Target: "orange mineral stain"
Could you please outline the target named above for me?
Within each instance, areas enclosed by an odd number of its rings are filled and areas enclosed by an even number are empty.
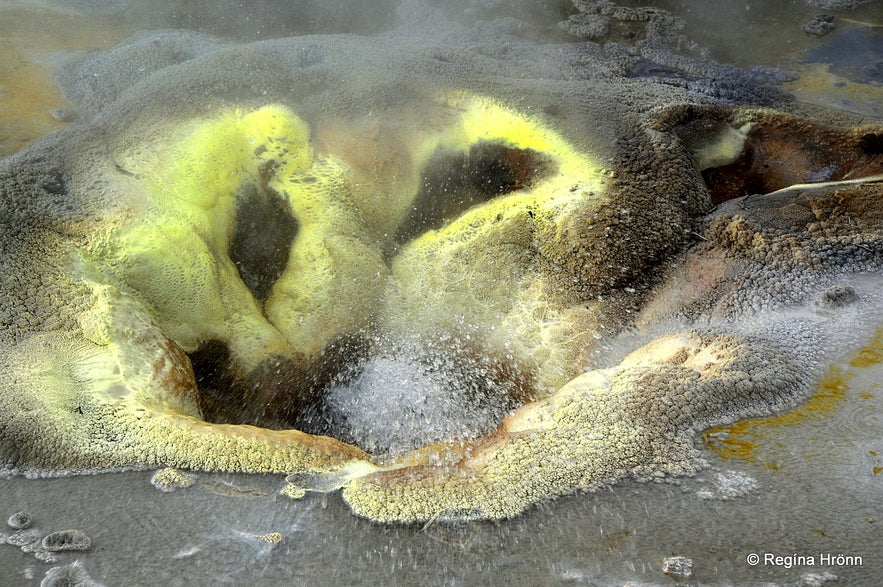
[[[724,460],[739,459],[748,462],[762,462],[758,454],[758,450],[769,441],[774,431],[782,427],[799,425],[809,419],[821,418],[833,414],[845,397],[849,389],[849,382],[854,374],[850,371],[833,365],[822,379],[816,391],[805,403],[791,411],[769,417],[748,419],[726,426],[709,429],[702,435],[706,445]],[[883,362],[883,329],[879,329],[868,345],[857,352],[849,361],[850,366],[856,368],[865,368],[874,366]],[[779,471],[779,465],[774,462],[763,462],[765,468]],[[874,395],[863,391],[859,396],[864,399],[873,399]],[[876,467],[873,474],[883,472],[883,467]]]
[[[796,426],[812,418],[821,418],[832,414],[846,395],[853,373],[833,365],[822,379],[817,390],[805,403],[790,411],[772,416],[743,420],[734,424],[708,429],[703,435],[704,443],[724,460],[736,458],[748,462],[759,462],[758,451],[770,437],[774,431],[784,426]],[[868,346],[858,351],[848,363],[854,367],[868,367],[879,364],[883,345],[883,330],[879,330]],[[778,470],[778,465],[773,462],[764,462],[764,468]],[[865,399],[872,399],[874,394],[860,394]]]
[[[809,418],[819,418],[833,413],[849,389],[847,383],[853,374],[832,366],[821,381],[817,390],[804,404],[793,410],[773,416],[743,420],[731,425],[710,429],[704,433],[704,443],[726,460],[736,458],[749,462],[759,462],[756,451],[768,437],[767,431],[781,427],[801,424]],[[777,470],[777,466],[772,463],[763,463],[766,468]]]

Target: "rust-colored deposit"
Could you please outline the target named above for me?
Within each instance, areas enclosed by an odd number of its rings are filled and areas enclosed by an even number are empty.
[[[731,425],[713,428],[706,431],[703,436],[705,444],[725,460],[738,459],[748,462],[763,462],[764,467],[778,471],[779,465],[774,461],[767,461],[759,454],[781,427],[801,425],[808,421],[830,416],[838,409],[850,390],[849,382],[855,376],[853,371],[832,365],[824,376],[816,391],[805,403],[793,410],[780,414],[768,417],[743,420]],[[879,329],[869,343],[850,358],[849,365],[855,368],[867,368],[880,364],[883,359],[883,329]],[[863,392],[858,395],[863,399],[873,399],[873,394]],[[878,474],[883,468],[876,467],[873,473]]]

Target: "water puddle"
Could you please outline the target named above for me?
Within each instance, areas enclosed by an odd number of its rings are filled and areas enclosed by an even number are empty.
[[[74,115],[52,78],[53,69],[61,61],[82,52],[109,48],[135,32],[136,28],[132,23],[126,23],[116,16],[84,15],[40,5],[11,2],[0,6],[0,156],[11,154],[41,136],[58,130],[73,120]]]

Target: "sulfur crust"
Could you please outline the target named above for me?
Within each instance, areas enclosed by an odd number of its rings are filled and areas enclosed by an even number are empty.
[[[309,181],[300,173],[277,173],[270,185],[286,196],[293,212],[300,222],[300,231],[290,253],[286,268],[274,286],[265,307],[266,316],[284,335],[295,351],[309,357],[319,351],[337,335],[351,333],[365,327],[378,299],[388,271],[379,243],[372,239],[362,220],[360,211],[352,205],[346,167],[331,157],[318,158],[309,174]]]
[[[405,469],[390,468],[353,480],[343,490],[344,498],[357,514],[382,522],[503,518],[513,517],[540,499],[599,486],[627,475],[680,474],[691,471],[692,439],[683,433],[696,421],[712,416],[719,403],[726,403],[743,394],[762,396],[772,404],[780,403],[798,384],[801,373],[776,353],[747,341],[725,336],[711,336],[692,331],[667,336],[631,354],[616,368],[591,371],[572,380],[547,400],[526,405],[506,418],[492,443],[457,451],[461,459],[448,466],[409,463]]]
[[[879,263],[864,252],[880,250],[879,190],[864,186],[742,213],[723,213],[708,223],[693,257],[674,259],[695,216],[706,210],[709,201],[691,160],[703,152],[731,160],[740,141],[740,124],[691,154],[657,121],[632,124],[614,174],[536,119],[485,97],[454,94],[445,97],[447,126],[423,135],[413,158],[417,170],[439,147],[462,152],[485,140],[548,155],[553,170],[536,183],[474,207],[440,229],[429,231],[404,245],[388,266],[376,228],[379,217],[397,218],[418,193],[392,194],[390,209],[367,209],[348,165],[332,153],[314,153],[307,124],[285,106],[271,105],[251,110],[229,109],[193,120],[122,156],[128,199],[96,224],[85,245],[66,247],[59,263],[84,299],[72,327],[32,332],[4,350],[0,363],[10,392],[0,395],[3,464],[12,472],[44,474],[147,467],[318,475],[320,487],[343,487],[343,496],[357,514],[382,522],[502,518],[516,515],[540,499],[595,487],[629,475],[644,479],[691,471],[695,455],[691,435],[706,425],[787,406],[801,392],[803,372],[816,358],[799,345],[816,341],[779,342],[740,331],[735,322],[766,309],[784,275],[818,276],[810,271],[879,271]],[[202,422],[195,376],[186,355],[208,340],[227,342],[238,368],[245,374],[276,354],[305,362],[336,337],[376,325],[386,337],[499,353],[529,374],[538,399],[512,412],[494,434],[464,443],[439,443],[384,462],[340,441],[301,432]],[[228,253],[242,186],[255,184],[280,197],[299,225],[286,265],[263,305],[248,291]],[[715,287],[694,294],[703,316],[726,317],[722,332],[711,326],[675,329],[607,368],[589,368],[595,341],[631,324],[629,314],[642,304],[651,323],[686,313],[681,289],[628,292],[649,265],[670,259],[672,271],[695,266],[698,255],[718,262]],[[794,205],[810,210],[815,225],[785,222]],[[654,294],[666,304],[644,303]]]
[[[250,370],[270,355],[310,357],[335,335],[363,327],[367,308],[373,304],[386,270],[380,250],[364,231],[358,212],[348,201],[347,167],[330,156],[315,157],[309,144],[309,128],[286,107],[270,105],[248,113],[240,111],[220,113],[217,118],[193,122],[168,151],[131,168],[134,174],[142,177],[146,202],[139,218],[125,222],[90,244],[90,263],[106,265],[121,284],[133,290],[153,309],[162,330],[184,350],[195,350],[205,339],[228,342],[243,371]],[[270,165],[273,172],[268,186],[283,197],[299,222],[299,232],[284,273],[278,279],[263,311],[241,280],[227,252],[235,218],[238,191],[246,184],[259,184]],[[328,303],[339,291],[352,304]]]
[[[482,142],[493,141],[513,148],[533,150],[549,157],[552,171],[537,183],[474,207],[441,229],[426,232],[405,246],[393,260],[392,279],[384,294],[384,328],[396,337],[413,336],[429,341],[443,332],[456,333],[480,347],[506,350],[508,358],[537,373],[534,384],[537,389],[554,390],[576,374],[572,366],[578,364],[573,337],[591,337],[591,329],[600,325],[579,315],[563,298],[576,277],[557,267],[544,247],[566,246],[563,225],[577,213],[589,214],[610,201],[605,192],[610,175],[588,155],[577,151],[554,130],[487,97],[453,93],[445,97],[445,105],[460,114],[445,132],[428,138],[415,150],[418,169],[439,148],[461,153]]]
[[[193,350],[204,340],[216,338],[228,342],[241,368],[246,371],[271,354],[308,356],[339,329],[356,328],[365,318],[351,307],[315,302],[348,287],[351,299],[370,304],[369,288],[384,272],[379,250],[360,234],[357,212],[345,204],[346,168],[330,158],[316,158],[308,144],[308,127],[286,107],[268,106],[251,112],[231,111],[175,129],[163,148],[122,158],[142,189],[128,201],[135,215],[117,215],[118,224],[100,228],[87,248],[73,252],[66,263],[88,290],[87,309],[76,317],[81,335],[48,333],[33,336],[4,362],[16,370],[12,382],[30,382],[11,395],[13,403],[2,411],[16,415],[6,424],[7,432],[23,448],[16,458],[40,473],[161,466],[258,472],[333,469],[352,460],[369,458],[362,451],[337,441],[293,431],[274,431],[244,426],[212,426],[201,421],[192,371],[181,349]],[[257,181],[267,163],[275,166],[273,187],[286,197],[301,221],[304,235],[293,248],[289,268],[297,277],[281,276],[268,303],[268,313],[279,321],[272,325],[240,279],[226,252],[236,209],[236,194],[244,183]],[[42,435],[25,442],[28,429],[64,430],[60,436]],[[306,299],[308,303],[293,304],[286,319],[279,318],[280,307],[293,298]],[[321,178],[306,188],[300,180],[306,172]],[[30,405],[15,404],[31,396],[30,388],[42,390]]]

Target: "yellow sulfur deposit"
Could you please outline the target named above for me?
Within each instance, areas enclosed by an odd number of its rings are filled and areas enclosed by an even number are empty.
[[[602,160],[573,146],[545,120],[483,95],[449,91],[419,112],[429,118],[422,128],[378,122],[366,139],[355,124],[342,155],[331,131],[314,140],[307,119],[282,102],[207,108],[199,116],[138,127],[151,132],[87,137],[62,173],[35,157],[27,176],[12,162],[0,167],[0,186],[11,205],[2,219],[26,225],[7,247],[0,371],[9,388],[0,397],[0,455],[7,471],[35,475],[151,467],[289,474],[287,496],[339,489],[355,513],[383,522],[499,518],[516,515],[543,498],[591,488],[629,476],[644,480],[696,470],[694,436],[709,427],[792,407],[805,391],[806,375],[824,352],[854,342],[843,332],[859,312],[870,323],[879,315],[879,258],[866,253],[881,249],[880,183],[860,180],[879,165],[873,129],[833,131],[771,112],[686,106],[657,111],[624,124],[616,156]],[[791,167],[769,172],[760,159],[770,149],[797,153],[815,135],[850,175],[803,191],[786,189],[790,181],[818,171],[815,150]],[[407,151],[390,158],[389,176],[369,180],[374,169],[359,168],[378,137]],[[745,188],[731,167],[748,169],[767,194],[735,200]],[[359,437],[358,418],[366,418],[373,438]]]

